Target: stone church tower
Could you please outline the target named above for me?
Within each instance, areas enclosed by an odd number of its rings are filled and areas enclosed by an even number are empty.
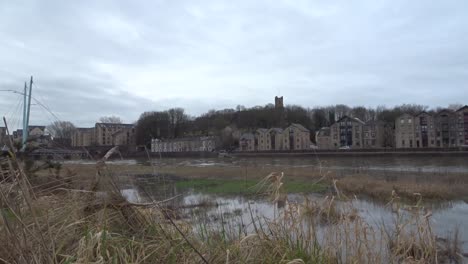
[[[275,97],[275,108],[278,109],[282,109],[284,107],[283,100],[283,96],[280,97],[276,96]]]

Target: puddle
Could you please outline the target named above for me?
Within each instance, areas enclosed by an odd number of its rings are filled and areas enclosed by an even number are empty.
[[[131,202],[147,202],[153,200],[162,200],[179,195],[176,199],[170,201],[167,206],[178,209],[178,217],[187,221],[192,221],[195,229],[199,225],[215,230],[220,228],[231,227],[238,233],[239,226],[243,226],[243,232],[250,233],[254,231],[252,218],[261,223],[275,218],[289,208],[290,204],[298,204],[303,202],[306,197],[311,200],[320,200],[324,198],[316,194],[289,194],[287,200],[291,203],[280,206],[260,197],[232,196],[224,196],[195,192],[190,189],[176,189],[174,182],[179,178],[168,175],[163,175],[156,178],[151,175],[138,176],[132,184],[128,184],[121,189],[123,196]],[[432,213],[430,220],[435,232],[438,237],[448,237],[458,228],[462,251],[468,253],[468,204],[463,201],[453,201],[451,202],[425,204],[424,208]],[[377,228],[383,225],[390,228],[394,226],[395,214],[390,206],[363,199],[351,201],[352,207],[356,209],[359,216],[372,226]],[[337,202],[338,208],[341,202]]]

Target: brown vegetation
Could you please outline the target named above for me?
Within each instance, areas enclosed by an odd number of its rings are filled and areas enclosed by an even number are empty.
[[[288,205],[273,219],[259,219],[253,216],[250,220],[255,230],[250,232],[242,226],[229,229],[224,225],[215,229],[205,228],[202,236],[192,228],[194,223],[173,219],[163,202],[136,204],[125,201],[115,183],[112,169],[102,162],[86,175],[87,181],[83,181],[84,177],[72,171],[64,175],[52,170],[48,170],[47,188],[39,187],[44,184],[41,173],[35,176],[26,174],[20,164],[11,168],[10,176],[0,184],[2,221],[0,227],[0,260],[9,263],[209,263],[380,263],[394,262],[417,263],[440,263],[450,258],[460,260],[456,241],[450,240],[444,244],[437,241],[429,222],[430,215],[424,215],[418,210],[413,210],[409,216],[401,218],[402,210],[397,215],[394,229],[374,228],[361,219],[351,204],[336,205],[334,197],[327,197],[322,201],[306,201],[300,204],[288,201],[283,189],[283,175],[271,174],[258,184],[271,196],[274,202]],[[392,200],[398,206],[398,199],[395,195]]]
[[[388,200],[393,191],[397,192],[402,198],[409,199],[415,199],[415,194],[422,195],[425,200],[438,200],[440,201],[458,199],[466,199],[468,196],[468,180],[466,176],[462,175],[446,176],[439,179],[423,180],[419,180],[415,177],[408,177],[397,179],[387,179],[379,177],[373,177],[365,175],[353,175],[344,177],[338,180],[337,184],[339,189],[350,195],[356,195],[367,196],[379,200],[384,201]]]

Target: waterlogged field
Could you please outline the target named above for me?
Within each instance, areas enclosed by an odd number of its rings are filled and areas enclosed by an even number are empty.
[[[0,257],[8,262],[63,263],[111,262],[116,263],[465,263],[468,259],[468,220],[466,164],[460,159],[453,160],[442,158],[437,161],[411,160],[399,159],[385,160],[366,157],[331,160],[307,159],[195,159],[115,160],[97,164],[92,161],[73,161],[43,171],[28,167],[16,172],[17,177],[2,184],[2,237],[0,245]]]
[[[415,200],[406,201],[398,197],[398,207],[390,192],[386,200],[377,200],[367,197],[359,199],[358,196],[343,195],[339,199],[324,181],[307,181],[303,179],[288,179],[287,175],[282,178],[282,193],[284,197],[271,200],[268,196],[269,191],[259,185],[259,181],[248,179],[184,179],[168,175],[135,175],[131,184],[125,186],[121,191],[124,197],[131,201],[138,202],[147,202],[153,200],[161,200],[179,195],[177,199],[173,200],[168,204],[172,208],[178,208],[177,217],[193,223],[198,232],[207,228],[236,234],[242,233],[247,234],[252,232],[257,221],[260,226],[279,217],[292,210],[299,208],[308,202],[321,203],[325,200],[334,199],[333,203],[334,217],[340,218],[341,211],[354,214],[359,217],[371,227],[377,230],[385,226],[388,232],[395,231],[396,217],[411,218],[412,213],[430,214],[429,220],[434,229],[434,233],[442,242],[456,235],[461,251],[468,252],[468,204],[461,200],[431,200],[427,201],[419,194],[414,195]],[[335,219],[326,219],[330,215],[325,215],[325,222],[339,220]],[[397,209],[403,214],[398,216]],[[325,207],[330,204],[320,204]]]

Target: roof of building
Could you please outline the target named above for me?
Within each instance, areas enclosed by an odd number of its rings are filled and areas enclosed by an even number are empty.
[[[75,128],[80,131],[85,131],[92,130],[95,128],[93,127],[89,128]]]
[[[309,132],[309,130],[302,125],[297,123],[293,123],[289,126],[293,126],[297,128],[302,131],[307,132]]]
[[[453,110],[449,109],[445,108],[447,109],[442,109],[435,114],[438,115],[439,115],[443,113],[454,114],[455,112]]]
[[[404,113],[400,115],[396,118],[402,118],[400,117],[406,116],[415,117],[411,114],[407,113]]]
[[[282,133],[283,131],[283,129],[281,128],[270,128],[269,131],[270,133],[272,131],[278,133]]]
[[[380,120],[367,120],[369,121],[365,122],[365,125],[383,125],[387,122]]]
[[[241,135],[240,140],[254,140],[255,138],[254,134],[250,133],[245,133]]]
[[[37,128],[42,129],[40,130],[45,130],[46,127],[44,126],[33,125],[29,125],[28,127],[30,131],[31,130]]]
[[[210,140],[214,140],[218,138],[215,136],[198,136],[196,137],[185,137],[169,139],[153,139],[157,142],[173,142],[190,141],[195,141]]]
[[[425,111],[422,111],[420,112],[414,116],[419,116],[425,114],[431,116],[433,115]]]
[[[352,117],[345,115],[344,116],[340,118],[340,119],[335,122],[338,123],[345,119],[348,119],[354,122],[357,122],[361,124],[365,124],[366,123],[358,118]]]
[[[261,133],[268,133],[269,131],[269,129],[264,128],[260,128],[256,130],[256,132]]]
[[[330,127],[324,127],[320,128],[317,132],[317,136],[330,136],[331,132],[331,131]]]
[[[33,131],[32,130],[37,128],[41,130],[45,130],[45,126],[41,126],[31,125],[33,126],[29,126],[28,129],[29,131]],[[14,132],[18,133],[22,133],[23,129],[18,129],[15,131]]]
[[[128,124],[116,123],[99,123],[99,122],[94,125],[99,126],[105,126],[122,127],[133,127],[136,125],[132,124]]]
[[[468,109],[468,105],[464,105],[464,106],[458,109],[457,112],[467,109]]]

